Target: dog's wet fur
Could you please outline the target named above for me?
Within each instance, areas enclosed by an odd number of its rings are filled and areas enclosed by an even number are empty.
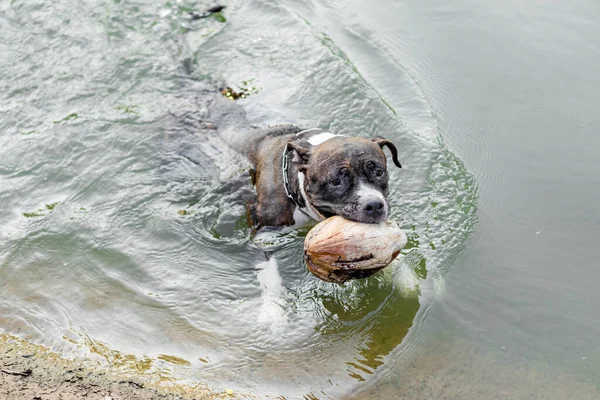
[[[254,129],[248,125],[244,111],[229,100],[217,99],[212,113],[222,138],[234,149],[246,156],[253,165],[253,180],[256,192],[256,199],[251,209],[255,229],[299,225],[300,219],[309,217],[316,220],[322,220],[335,214],[351,220],[367,223],[378,223],[386,220],[389,214],[387,158],[382,148],[386,147],[391,151],[393,163],[401,169],[396,146],[384,137],[368,138],[337,136],[319,129],[305,130],[293,125],[281,125],[265,129]],[[283,156],[287,158],[287,193],[284,176]]]
[[[254,216],[259,226],[284,226],[298,223],[295,213],[296,209],[307,210],[312,218],[319,220],[335,215],[359,222],[370,223],[377,223],[387,220],[389,212],[387,159],[383,151],[384,145],[391,149],[395,163],[399,166],[396,147],[386,139],[379,137],[370,139],[340,136],[334,136],[319,144],[312,144],[310,140],[326,133],[317,129],[302,133],[301,129],[294,126],[286,126],[268,130],[262,138],[250,147],[248,157],[255,167],[255,184],[257,199],[254,210]],[[289,198],[284,187],[282,164],[284,156],[288,157],[288,169],[289,191],[293,199]]]

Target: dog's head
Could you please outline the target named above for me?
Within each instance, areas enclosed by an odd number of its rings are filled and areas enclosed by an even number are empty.
[[[378,137],[372,139],[341,137],[334,137],[314,147],[308,141],[300,139],[287,144],[295,153],[294,161],[300,173],[304,174],[303,184],[307,202],[325,217],[336,215],[355,221],[367,223],[378,223],[387,220],[389,212],[387,159],[382,147],[389,147],[395,165],[401,169],[395,145],[384,138]]]

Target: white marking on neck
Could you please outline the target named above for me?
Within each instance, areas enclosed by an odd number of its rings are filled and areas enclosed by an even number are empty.
[[[319,145],[328,140],[339,135],[335,135],[329,132],[322,132],[311,137],[307,140],[311,145],[315,146]]]
[[[309,215],[312,218],[317,221],[322,221],[326,219],[325,217],[314,208],[308,200],[305,192],[304,185],[304,181],[305,177],[303,172],[298,172],[298,183],[302,197],[306,205],[306,208],[302,208],[302,211]]]
[[[304,209],[302,209],[297,205],[296,205],[293,213],[294,225],[290,228],[295,229],[302,227],[312,220],[313,218],[302,211]]]

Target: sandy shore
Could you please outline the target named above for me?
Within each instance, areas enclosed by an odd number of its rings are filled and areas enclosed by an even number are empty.
[[[93,367],[82,361],[64,359],[47,349],[7,335],[0,335],[0,400],[58,400],[87,399],[93,400],[150,399],[178,400],[199,399],[217,399],[238,398],[234,393],[216,393],[203,389],[180,386],[161,387],[130,376],[119,376],[108,369]]]

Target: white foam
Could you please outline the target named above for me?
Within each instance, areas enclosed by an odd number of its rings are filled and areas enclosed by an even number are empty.
[[[401,260],[395,260],[393,267],[393,273],[394,279],[396,286],[404,296],[408,297],[411,296],[415,296],[419,294],[421,280],[417,274],[407,265],[401,262]]]

